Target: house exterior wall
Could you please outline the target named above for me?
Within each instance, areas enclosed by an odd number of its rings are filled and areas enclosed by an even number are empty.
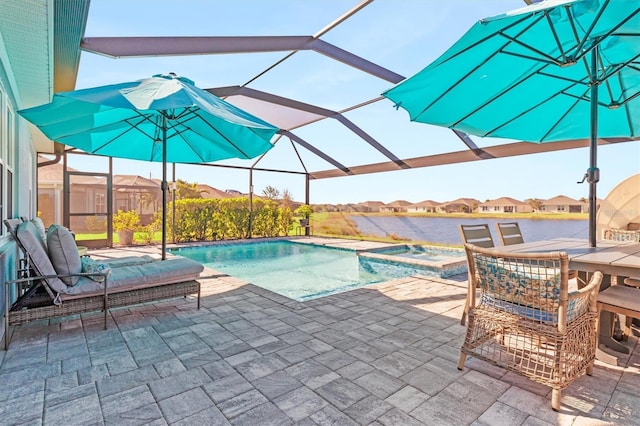
[[[588,206],[585,210],[583,205],[579,204],[543,204],[540,208],[540,212],[557,213],[583,213],[588,212]]]
[[[407,208],[407,212],[410,213],[433,213],[437,212],[435,207],[417,206],[410,206],[408,207]]]
[[[478,212],[487,214],[498,213],[508,213],[506,214],[515,213],[528,213],[533,211],[532,207],[528,205],[494,205],[481,203],[478,207]]]
[[[11,83],[13,79],[11,65],[1,59],[6,57],[0,42],[0,202],[2,206],[0,210],[0,219],[24,216],[31,217],[35,215],[36,198],[35,183],[35,164],[36,155],[26,123],[17,117],[18,101],[16,95],[11,88]],[[17,246],[7,234],[4,225],[0,225],[0,311],[4,312],[5,296],[6,288],[4,284],[6,280],[15,278],[18,254]],[[10,292],[10,304],[16,295]],[[4,336],[4,328],[0,332],[0,342]]]

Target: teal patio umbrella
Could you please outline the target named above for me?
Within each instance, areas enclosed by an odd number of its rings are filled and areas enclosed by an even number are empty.
[[[163,199],[162,222],[162,260],[166,254],[166,208],[167,192],[166,163],[204,163],[233,158],[250,159],[266,153],[273,146],[269,140],[280,129],[256,117],[195,86],[192,80],[171,73],[158,75],[142,80],[55,94],[51,103],[19,111],[20,115],[35,125],[50,139],[87,152],[112,157],[162,162],[162,187]]]
[[[518,139],[537,143],[590,138],[590,163],[585,177],[589,183],[589,242],[595,248],[596,183],[600,180],[597,165],[597,139],[612,137],[638,137],[640,133],[640,3],[636,0],[547,0],[504,14],[480,20],[440,57],[421,71],[382,94],[409,112],[411,120],[456,129],[476,136]]]

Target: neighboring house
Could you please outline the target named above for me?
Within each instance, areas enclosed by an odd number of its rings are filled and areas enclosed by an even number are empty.
[[[63,222],[64,197],[63,190],[63,162],[44,164],[50,161],[42,156],[38,156],[38,163],[42,165],[37,170],[38,184],[38,204],[39,216],[47,226],[51,224]],[[66,172],[71,173],[70,180],[69,208],[72,213],[99,213],[106,212],[106,180],[92,176],[78,175],[73,175],[77,170],[68,167]],[[78,220],[70,224],[71,228],[81,230],[85,228],[84,224],[78,229]],[[84,223],[84,216],[80,222]]]
[[[413,204],[409,202],[404,200],[397,200],[385,205],[380,206],[380,212],[407,212],[407,207]]]
[[[322,204],[320,210],[317,211],[331,212],[335,212],[339,211],[337,206],[333,204]],[[314,211],[316,211],[315,208],[314,206]]]
[[[540,208],[540,212],[569,213],[583,213],[588,212],[588,204],[563,195],[557,196],[547,200],[543,200]]]
[[[431,200],[424,200],[424,201],[411,205],[407,207],[407,213],[433,213],[437,212],[439,207],[441,203],[436,202]]]
[[[589,211],[589,200],[584,198],[578,201],[581,205],[583,214],[584,213],[588,213]],[[600,198],[596,198],[596,209],[599,210],[604,200]]]
[[[89,230],[95,221],[105,221],[107,210],[107,190],[105,178],[75,174],[79,171],[72,168],[67,168],[70,178],[69,206],[70,212],[76,215],[71,216],[69,225],[71,229],[77,232],[83,232]],[[112,180],[113,202],[113,211],[121,210],[125,211],[136,210],[140,216],[141,224],[151,223],[155,212],[159,210],[161,203],[161,191],[159,181],[154,180],[134,175],[114,175]],[[64,171],[62,162],[45,165],[38,168],[38,205],[40,217],[47,226],[54,223],[63,223],[63,177]],[[41,156],[37,159],[42,163],[49,160]]]
[[[508,197],[503,197],[483,203],[479,203],[477,211],[480,213],[528,213],[533,212],[533,208],[528,203]]]
[[[229,198],[233,198],[236,196],[226,191],[223,191],[206,184],[196,184],[196,188],[202,196],[202,198],[214,198],[218,199]]]
[[[364,208],[359,204],[355,203],[348,203],[343,205],[342,210],[342,211],[346,212],[355,213],[360,213],[364,212]]]
[[[156,179],[150,179],[135,175],[114,175],[112,183],[113,187],[113,208],[115,213],[119,210],[126,211],[134,210],[139,213],[141,225],[147,225],[153,222],[155,212],[160,210],[162,203],[162,196],[161,183]]]
[[[225,192],[229,194],[233,197],[242,197],[244,194],[240,191],[233,189],[226,189]]]
[[[380,201],[365,201],[358,204],[362,207],[361,212],[369,212],[373,213],[375,212],[379,212],[381,207],[385,204],[384,203]]]
[[[58,163],[38,168],[37,176],[38,180],[37,203],[39,211],[38,214],[47,226],[53,223],[62,223],[63,205],[63,182],[62,178],[63,172],[63,167],[62,163]],[[38,155],[38,163],[43,163],[50,160]]]
[[[477,200],[472,198],[461,198],[448,202],[442,203],[439,207],[439,211],[448,213],[459,212],[467,213],[476,211],[478,206],[481,203]]]

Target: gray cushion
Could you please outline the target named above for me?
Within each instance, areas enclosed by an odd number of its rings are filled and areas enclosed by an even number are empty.
[[[28,221],[19,224],[15,234],[29,254],[34,268],[42,275],[58,275],[48,256],[44,243],[38,234],[39,231],[33,223]],[[53,290],[59,293],[66,293],[67,286],[64,282],[57,278],[50,278],[45,281]]]
[[[82,268],[80,257],[75,241],[69,230],[62,226],[58,225],[52,225],[48,228],[47,235],[47,243],[50,260],[58,274],[76,274],[81,272]],[[79,277],[62,277],[61,279],[69,286],[75,285],[78,281]]]
[[[30,220],[35,226],[38,230],[38,234],[42,239],[46,246],[46,229],[44,224],[41,218],[38,217],[34,217],[36,218]]]
[[[119,258],[105,259],[101,259],[100,262],[108,265],[113,268],[125,266],[129,266],[142,264],[152,262],[158,260],[148,255],[141,255],[139,256],[128,256]]]
[[[165,260],[159,260],[142,264],[125,266],[112,268],[107,280],[108,289],[112,290],[122,287],[131,287],[140,288],[152,286],[158,283],[178,282],[192,279],[200,274],[204,268],[202,264],[187,258],[178,257]],[[97,292],[104,289],[103,284],[83,277],[77,285],[73,287],[67,287],[66,294],[74,295]]]

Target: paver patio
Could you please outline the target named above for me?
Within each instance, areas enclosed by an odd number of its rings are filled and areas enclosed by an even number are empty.
[[[597,361],[594,375],[581,377],[563,392],[561,412],[551,411],[550,389],[474,359],[469,359],[463,372],[456,369],[464,328],[459,322],[466,294],[466,276],[447,279],[419,276],[397,280],[305,302],[297,302],[207,268],[201,281],[203,288],[202,309],[196,310],[195,299],[176,299],[110,311],[108,330],[103,330],[101,313],[15,327],[9,351],[0,351],[0,424],[70,424],[285,425],[371,425],[545,425],[640,424],[640,355],[635,350],[629,355],[616,354],[619,367]],[[125,254],[117,250],[95,253],[109,256]],[[625,344],[635,349],[638,338],[632,336]]]

